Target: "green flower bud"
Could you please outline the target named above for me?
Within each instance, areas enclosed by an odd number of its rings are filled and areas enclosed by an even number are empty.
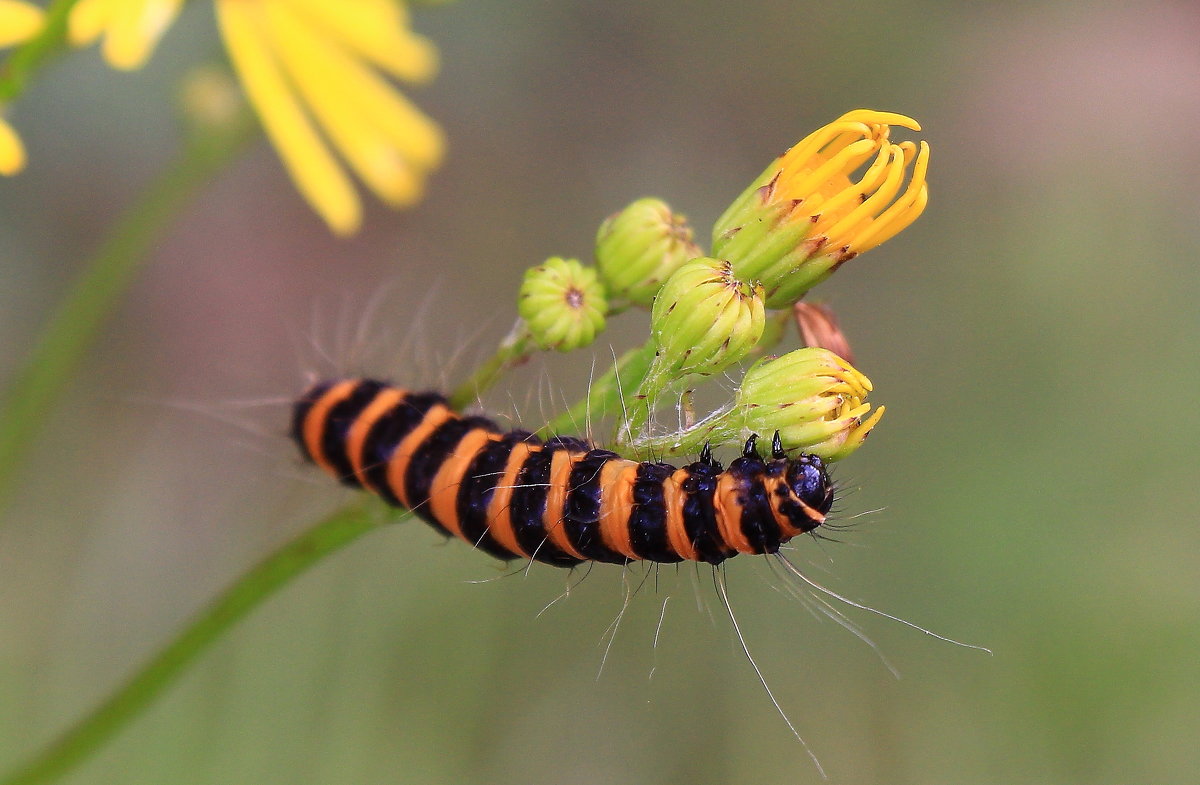
[[[703,258],[684,265],[669,278],[653,302],[651,326],[658,353],[650,374],[678,378],[691,374],[715,374],[745,357],[762,336],[765,326],[765,314],[761,286],[736,279],[729,262]]]
[[[605,317],[608,308],[604,288],[598,280],[595,269],[583,266],[578,260],[553,257],[541,265],[527,270],[519,292],[518,311],[528,328],[531,337],[538,347],[566,352],[590,345],[605,326]]]
[[[731,261],[738,276],[763,281],[768,308],[788,308],[847,260],[886,241],[912,223],[922,212],[929,198],[926,180],[929,152],[927,143],[889,142],[891,124],[920,131],[918,122],[902,115],[857,109],[811,134],[780,157],[730,206],[713,227],[713,254]]]
[[[652,198],[644,198],[634,202],[605,220],[597,233],[595,253],[597,268],[609,294],[614,298],[622,298],[640,306],[648,307],[668,277],[683,264],[702,255],[702,251],[693,241],[693,232],[683,216],[674,214],[665,202]]]
[[[737,393],[731,419],[743,433],[771,434],[778,430],[785,449],[799,448],[828,460],[836,460],[846,457],[860,445],[884,413],[884,407],[879,407],[871,416],[865,417],[872,407],[865,399],[872,386],[868,379],[844,360],[826,349],[811,347],[793,351],[780,357],[762,359],[748,370]]]

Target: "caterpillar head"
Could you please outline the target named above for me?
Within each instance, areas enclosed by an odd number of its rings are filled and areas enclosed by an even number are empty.
[[[776,432],[772,441],[771,460],[765,462],[759,455],[757,449],[757,435],[752,435],[747,441],[740,461],[747,460],[757,464],[763,472],[774,516],[789,538],[797,534],[813,531],[824,523],[834,501],[835,489],[826,469],[825,462],[817,455],[801,453],[790,459],[782,444],[780,433]]]
[[[834,486],[828,475],[824,462],[817,455],[801,454],[796,458],[788,460],[785,477],[789,498],[780,503],[778,509],[794,528],[802,532],[812,531],[824,523],[834,501]]]

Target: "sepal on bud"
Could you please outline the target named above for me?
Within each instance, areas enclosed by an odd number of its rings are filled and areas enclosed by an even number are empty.
[[[622,299],[639,306],[648,307],[667,279],[682,265],[702,255],[702,250],[693,240],[693,232],[685,217],[674,213],[664,201],[653,198],[643,198],[634,202],[605,220],[597,233],[595,253],[597,268],[610,296],[615,300]]]
[[[608,308],[604,287],[599,281],[595,269],[583,266],[578,260],[553,257],[542,264],[527,270],[519,292],[518,312],[526,324],[531,338],[541,349],[552,349],[564,352],[588,346],[605,327],[605,318]]]

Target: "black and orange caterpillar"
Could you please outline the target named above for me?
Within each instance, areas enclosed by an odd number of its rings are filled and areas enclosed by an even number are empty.
[[[833,502],[834,489],[821,458],[808,454],[788,459],[776,434],[770,460],[759,457],[752,437],[741,456],[724,469],[706,446],[698,462],[677,468],[666,463],[631,461],[577,438],[558,436],[543,441],[527,431],[504,431],[484,417],[458,415],[437,392],[412,392],[372,379],[345,379],[320,382],[306,391],[293,406],[292,434],[304,456],[350,486],[371,490],[392,505],[414,511],[436,529],[505,560],[528,559],[566,568],[588,560],[622,564],[636,560],[670,563],[688,560],[718,564],[739,553],[775,553],[791,538],[821,526]]]

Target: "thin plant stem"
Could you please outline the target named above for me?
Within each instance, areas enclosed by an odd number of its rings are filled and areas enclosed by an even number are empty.
[[[31,76],[40,67],[65,50],[68,15],[78,0],[54,0],[46,10],[44,25],[38,34],[13,51],[0,67],[0,103],[8,103],[20,95],[27,86]]]
[[[617,359],[615,366],[604,373],[591,385],[587,395],[538,430],[537,435],[543,438],[564,433],[577,432],[594,420],[609,417],[618,417],[624,422],[634,395],[640,386],[655,355],[655,345],[653,341],[648,341],[641,346],[628,351]]]
[[[239,621],[292,581],[326,557],[343,549],[366,533],[395,518],[386,518],[374,505],[358,504],[334,513],[287,543],[246,572],[192,620],[185,629],[94,710],[22,765],[0,780],[0,785],[30,785],[53,782],[87,759],[94,752],[130,724],[172,685],[201,654]]]
[[[532,350],[532,341],[524,321],[520,319],[512,330],[502,341],[494,354],[476,369],[468,379],[454,389],[449,398],[451,407],[460,410],[474,402],[484,393],[497,383],[506,371],[527,361]]]
[[[0,509],[4,506],[15,470],[26,461],[27,451],[87,349],[149,255],[150,250],[189,199],[241,148],[253,127],[247,116],[224,127],[197,127],[175,161],[120,218],[94,256],[86,264],[47,325],[24,366],[9,387],[0,406]]]
[[[659,435],[643,434],[631,439],[626,446],[640,453],[649,453],[665,459],[698,453],[705,445],[718,446],[737,441],[742,435],[737,425],[736,412],[733,406],[728,406],[709,415],[699,422],[682,429]]]

